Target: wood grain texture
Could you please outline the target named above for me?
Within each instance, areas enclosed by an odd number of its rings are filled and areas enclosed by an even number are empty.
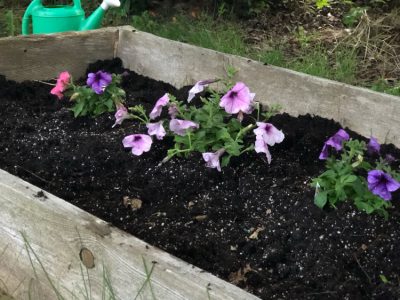
[[[316,77],[285,69],[272,66],[267,66],[256,61],[244,58],[165,39],[146,33],[126,28],[120,31],[120,37],[117,49],[117,56],[123,60],[124,66],[141,74],[155,79],[167,82],[177,87],[194,84],[198,80],[210,79],[224,76],[226,66],[231,65],[239,70],[236,79],[245,82],[256,95],[256,100],[265,104],[278,103],[283,106],[283,110],[294,116],[308,114],[316,115],[336,120],[345,126],[367,137],[372,135],[378,138],[379,142],[393,143],[400,148],[400,97],[375,92],[370,90]]]
[[[90,31],[76,32],[68,32],[59,34],[43,35],[33,35],[4,38],[0,39],[0,74],[4,75],[9,79],[17,81],[32,80],[44,80],[54,78],[61,72],[67,70],[76,78],[83,76],[88,64],[100,59],[113,59],[115,47],[118,39],[118,28],[110,28]]]
[[[258,298],[220,279],[166,253],[126,233],[111,226],[105,222],[44,191],[45,197],[38,197],[40,189],[0,169],[0,280],[2,288],[16,299],[27,299],[29,289],[34,296],[33,299],[57,299],[51,287],[34,254],[36,254],[53,282],[66,299],[72,299],[72,293],[83,299],[82,294],[84,290],[84,277],[88,287],[87,273],[89,275],[92,299],[101,299],[103,287],[103,266],[108,270],[117,299],[134,299],[146,277],[143,258],[149,268],[155,263],[154,270],[151,276],[151,282],[157,300],[208,299],[207,287],[210,283],[210,296],[212,300],[222,300],[237,299],[250,300]],[[89,250],[94,256],[94,268],[87,269],[81,264],[79,256],[82,248]],[[31,264],[22,234],[26,236],[34,252],[30,252],[34,267]],[[152,299],[148,285],[138,299]],[[81,266],[85,270],[82,277]],[[36,269],[37,277],[33,276]]]

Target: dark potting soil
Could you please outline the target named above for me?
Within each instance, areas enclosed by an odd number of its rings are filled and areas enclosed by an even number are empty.
[[[271,148],[273,162],[268,166],[265,156],[253,152],[236,159],[221,172],[206,168],[200,154],[194,154],[187,158],[175,158],[164,164],[159,164],[172,144],[172,140],[154,141],[151,151],[139,157],[133,156],[121,143],[124,136],[134,133],[145,133],[147,128],[135,122],[126,121],[113,129],[114,117],[112,113],[95,118],[73,118],[66,100],[60,101],[49,94],[50,86],[37,82],[14,83],[0,76],[0,107],[2,124],[0,128],[0,167],[152,244],[247,290],[264,299],[398,299],[400,295],[400,196],[395,194],[389,220],[357,211],[351,202],[340,204],[337,210],[331,209],[320,210],[313,203],[314,190],[310,186],[310,180],[323,171],[323,163],[317,158],[325,140],[339,129],[340,125],[330,120],[307,115],[296,118],[283,114],[276,116],[270,121],[285,133],[284,142]],[[169,85],[130,72],[123,80],[123,87],[127,92],[128,106],[139,104],[150,110],[158,98],[167,91],[185,100],[189,87],[178,90]],[[90,70],[102,70],[123,73],[119,60],[91,64]],[[124,197],[141,199],[143,205],[135,211],[123,201]],[[400,158],[400,152],[392,146],[385,146],[384,150]]]

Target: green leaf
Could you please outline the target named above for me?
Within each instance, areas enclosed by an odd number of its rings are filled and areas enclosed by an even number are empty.
[[[348,185],[356,181],[358,177],[354,175],[347,175],[343,177],[342,176],[341,181],[344,183],[342,184]]]
[[[381,274],[380,273],[379,277],[381,281],[385,284],[389,283],[389,281],[386,277],[385,275]]]
[[[74,116],[75,118],[81,115],[82,112],[85,104],[83,101],[80,101],[78,102],[73,106],[71,110],[74,112]]]
[[[222,140],[232,140],[232,139],[227,129],[228,128],[222,128],[216,132],[216,138]]]
[[[329,3],[329,1],[327,0],[316,0],[316,5],[318,9],[321,9],[325,7],[330,6]]]
[[[228,154],[232,155],[233,156],[238,156],[240,155],[240,151],[242,147],[237,142],[233,141],[232,141],[224,144],[224,147]]]
[[[230,161],[231,157],[230,155],[226,156],[223,156],[221,160],[221,167],[224,167],[228,165]]]
[[[322,209],[326,204],[328,199],[327,197],[328,193],[327,191],[322,191],[324,192],[319,192],[319,193],[315,195],[314,200],[314,204],[318,206],[318,207]]]
[[[328,170],[326,171],[319,176],[321,177],[325,177],[331,179],[335,179],[336,177],[336,172],[332,170]]]

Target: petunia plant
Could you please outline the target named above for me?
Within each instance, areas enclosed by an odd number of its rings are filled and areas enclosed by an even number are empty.
[[[76,117],[89,115],[90,116],[97,116],[103,113],[114,111],[123,105],[125,94],[124,90],[119,87],[122,76],[101,71],[94,73],[89,73],[86,81],[86,85],[82,86],[73,83],[71,75],[67,72],[62,72],[59,76],[55,87],[51,90],[51,94],[55,95],[61,100],[64,96],[69,97],[74,104],[71,109]]]
[[[127,119],[135,119],[145,124],[147,128],[147,135],[141,135],[135,134],[125,137],[123,145],[132,149],[133,155],[140,155],[150,149],[153,139],[162,140],[166,136],[172,136],[175,145],[167,153],[164,163],[175,156],[186,156],[194,152],[200,152],[207,166],[221,171],[221,168],[229,164],[231,158],[249,151],[254,151],[265,154],[267,161],[271,163],[270,147],[283,141],[284,134],[268,122],[268,118],[280,111],[278,106],[274,106],[262,114],[260,104],[254,100],[255,96],[243,82],[229,83],[225,80],[203,80],[197,82],[190,90],[186,101],[180,101],[170,94],[162,95],[148,115],[140,105],[127,109],[121,105],[115,115],[116,119],[115,125]],[[221,94],[208,86],[217,81],[227,83],[225,91]],[[193,101],[197,94],[204,91],[208,90],[207,97],[200,97]]]
[[[382,159],[380,153],[380,145],[374,137],[371,137],[368,143],[355,139],[351,139],[348,133],[341,128],[336,134],[331,137],[324,143],[319,159],[326,160],[326,171],[318,177],[314,179],[312,184],[316,189],[314,201],[317,206],[321,208],[329,204],[331,206],[336,208],[338,203],[346,200],[353,200],[358,209],[370,214],[375,212],[387,218],[388,214],[387,209],[391,207],[392,193],[400,188],[400,173],[393,170],[390,165],[394,158],[389,155]]]

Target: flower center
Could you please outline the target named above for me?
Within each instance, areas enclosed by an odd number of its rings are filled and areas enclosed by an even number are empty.
[[[135,136],[133,139],[134,142],[136,142],[142,139],[141,138],[140,136]]]
[[[231,91],[230,96],[232,98],[236,97],[238,94],[236,91]]]

